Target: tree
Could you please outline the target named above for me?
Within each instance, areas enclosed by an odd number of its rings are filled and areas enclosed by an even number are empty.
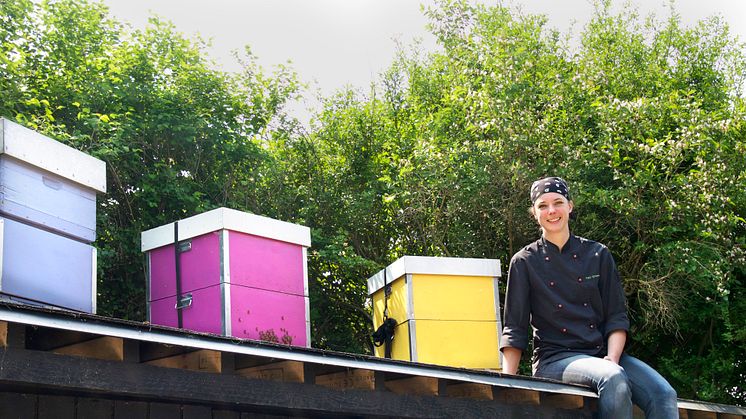
[[[233,75],[213,69],[202,47],[178,34],[172,25],[152,18],[148,29],[130,33],[108,17],[106,8],[98,3],[69,0],[39,3],[12,0],[3,3],[3,19],[9,23],[0,34],[3,52],[3,89],[11,91],[0,112],[107,162],[107,194],[99,197],[98,207],[99,291],[99,313],[132,319],[144,319],[145,307],[143,257],[139,249],[139,232],[222,205],[259,212],[262,193],[269,183],[264,177],[274,160],[263,146],[271,136],[270,128],[280,134],[288,123],[282,118],[282,105],[299,87],[294,74],[286,69],[268,78],[249,53],[242,57],[245,72]]]

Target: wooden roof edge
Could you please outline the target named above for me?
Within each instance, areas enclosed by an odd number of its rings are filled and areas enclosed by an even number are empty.
[[[278,360],[296,361],[313,364],[423,377],[427,377],[494,386],[509,389],[528,390],[550,393],[596,398],[596,393],[588,388],[535,377],[509,375],[491,371],[464,369],[380,358],[371,356],[284,345],[189,331],[163,326],[53,308],[31,306],[0,301],[0,321],[139,341],[259,357]],[[683,399],[678,399],[680,409],[746,416],[746,407]]]

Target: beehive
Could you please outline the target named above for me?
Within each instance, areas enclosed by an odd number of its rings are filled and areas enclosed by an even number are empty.
[[[4,118],[0,118],[0,297],[34,304],[55,306],[92,313],[96,313],[96,250],[90,245],[96,237],[96,192],[106,192],[106,168],[104,162]]]
[[[226,208],[219,208],[195,216],[149,230],[142,233],[142,251],[146,252],[148,267],[148,316],[151,323],[177,327],[181,310],[182,327],[186,329],[242,338],[274,341],[300,346],[310,346],[310,330],[306,250],[310,245],[310,228]],[[178,229],[181,299],[177,295],[175,229]]]
[[[393,359],[456,367],[487,369],[500,369],[499,337],[501,329],[498,283],[500,275],[500,262],[494,259],[486,259],[404,256],[368,279],[368,291],[372,298],[375,329],[382,325],[384,309],[388,307],[388,316],[398,321],[391,350]],[[376,356],[383,356],[385,350],[383,346],[376,348]]]

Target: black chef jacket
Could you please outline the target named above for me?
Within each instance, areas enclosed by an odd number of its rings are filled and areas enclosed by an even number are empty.
[[[533,329],[533,365],[535,371],[540,363],[555,361],[578,353],[599,356],[605,356],[607,336],[613,331],[629,329],[624,293],[613,257],[607,247],[597,242],[572,235],[561,250],[543,237],[515,254],[510,262],[504,311],[504,325],[500,348],[511,347],[523,350],[527,347],[529,323]]]

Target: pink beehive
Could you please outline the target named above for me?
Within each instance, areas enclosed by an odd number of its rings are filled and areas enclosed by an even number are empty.
[[[307,227],[225,208],[220,208],[146,231],[141,234],[142,250],[147,255],[148,273],[148,315],[150,323],[242,338],[272,341],[306,347],[310,347],[310,324],[306,256],[310,241],[310,229]],[[176,231],[178,231],[179,251],[174,248]]]

